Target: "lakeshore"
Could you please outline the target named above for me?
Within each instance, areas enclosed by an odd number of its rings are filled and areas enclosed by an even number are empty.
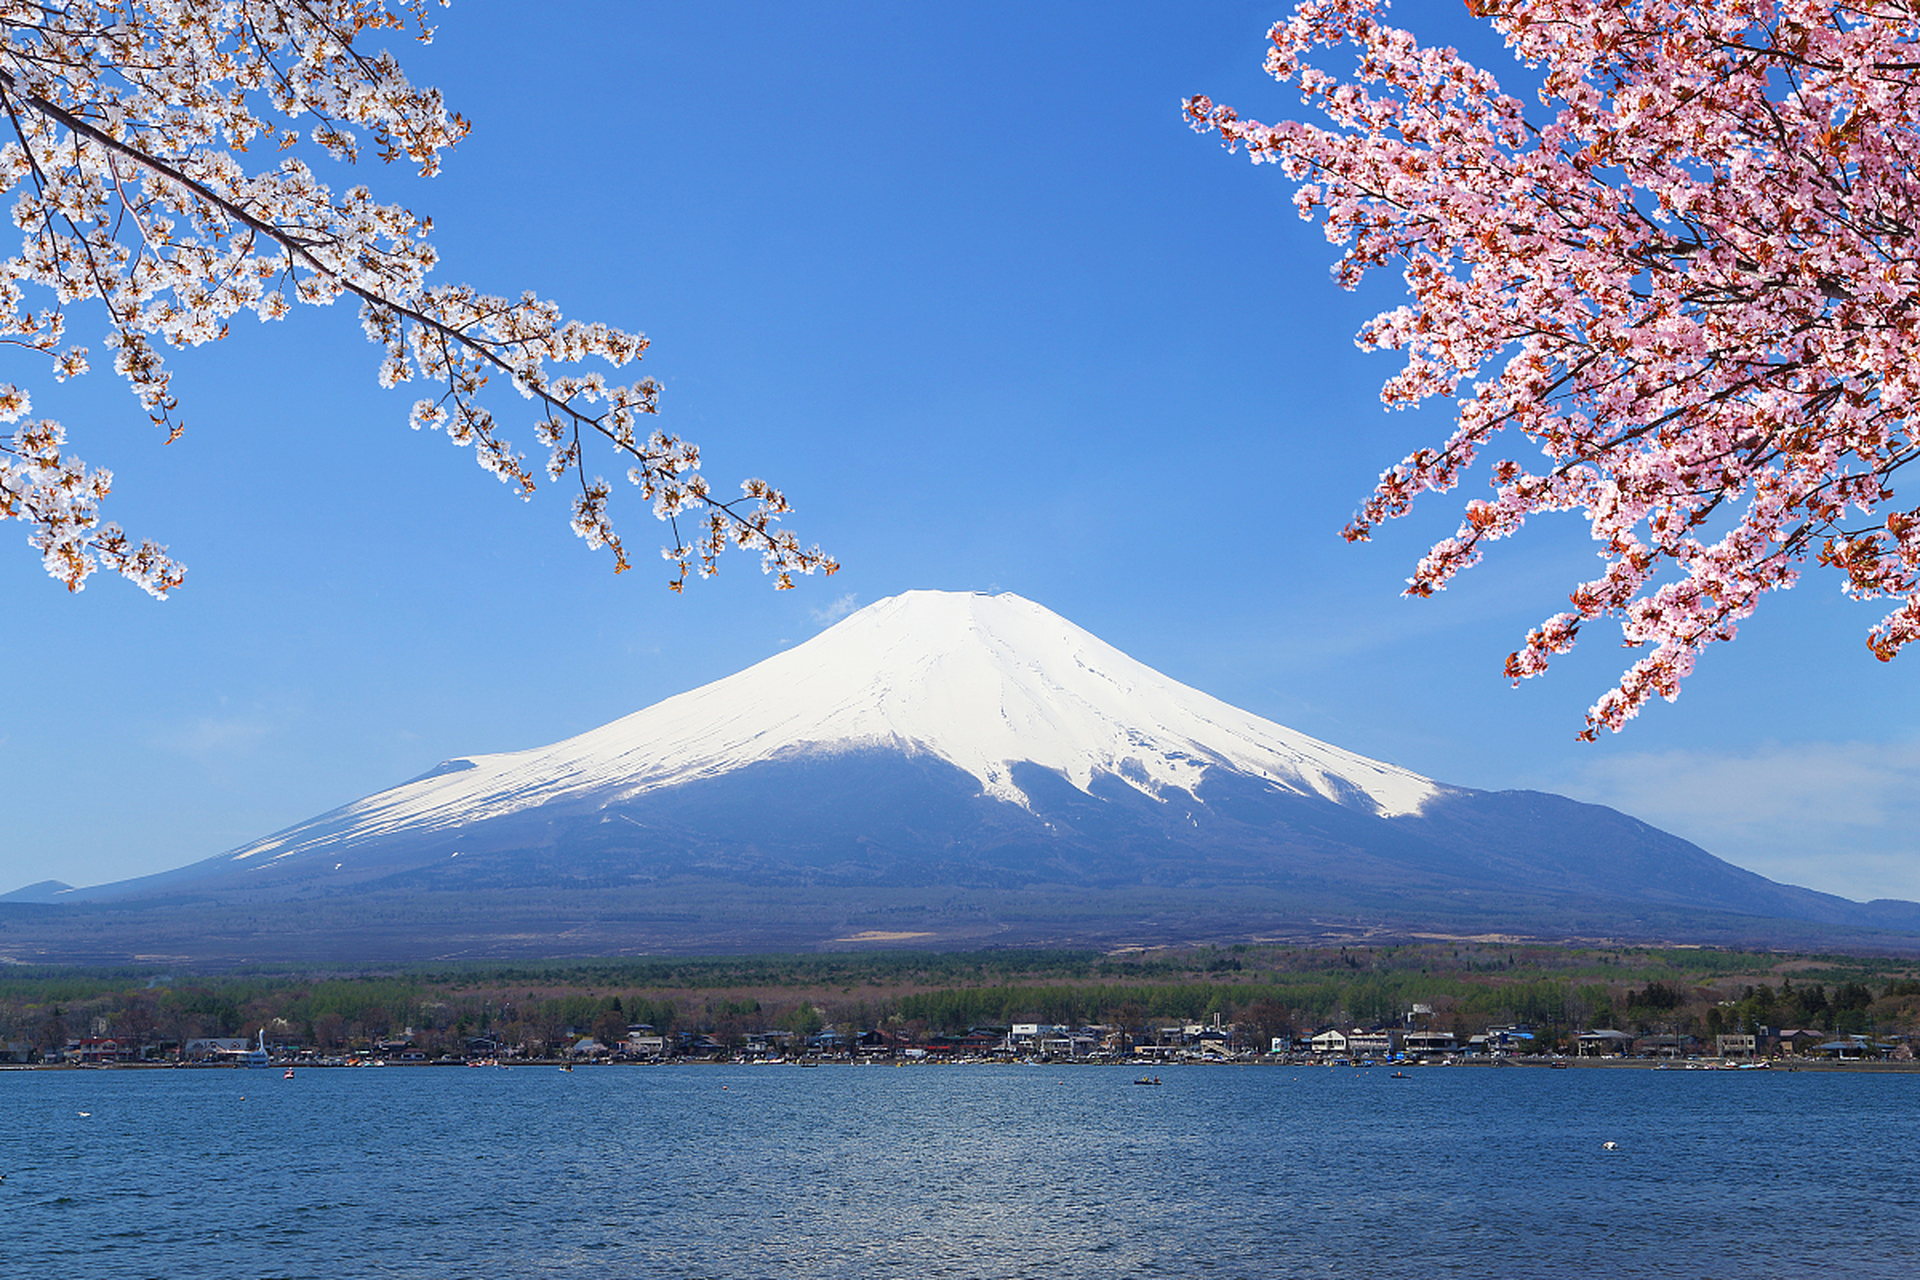
[[[521,967],[449,963],[426,968],[193,973],[158,965],[121,970],[0,967],[0,1063],[238,1061],[262,1034],[275,1061],[299,1066],[383,1060],[395,1065],[497,1061],[938,1061],[995,1057],[1128,1063],[1144,1071],[1176,1061],[1385,1061],[1562,1058],[1575,1063],[1680,1059],[1773,1060],[1776,1064],[1911,1057],[1920,1031],[1920,965],[1911,959],[1655,948],[1529,945],[1507,940],[1312,948],[1243,945],[1118,953],[1004,951],[972,953],[869,952],[798,956],[562,960]]]
[[[340,1071],[392,1067],[409,1070],[440,1070],[465,1067],[610,1071],[634,1069],[750,1067],[763,1068],[862,1068],[878,1066],[929,1070],[984,1067],[1136,1072],[1144,1068],[1193,1070],[1248,1068],[1284,1070],[1391,1071],[1409,1068],[1483,1070],[1508,1068],[1631,1071],[1752,1071],[1902,1075],[1920,1074],[1920,1062],[1802,1059],[1791,1060],[1575,1058],[1465,1058],[1452,1061],[1395,1062],[1327,1062],[1266,1055],[1241,1059],[1150,1061],[1058,1060],[1037,1058],[882,1060],[849,1058],[781,1061],[721,1059],[592,1060],[576,1062],[558,1058],[520,1059],[505,1063],[480,1063],[463,1061],[357,1062],[322,1060],[277,1059],[265,1070]],[[82,1072],[249,1071],[244,1063],[119,1062],[87,1063],[0,1064],[4,1072]]]

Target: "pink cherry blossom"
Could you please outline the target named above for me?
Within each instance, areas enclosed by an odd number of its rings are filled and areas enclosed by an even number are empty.
[[[1538,455],[1490,458],[1492,497],[1468,501],[1460,528],[1421,558],[1407,591],[1427,597],[1536,512],[1582,511],[1605,563],[1506,660],[1514,680],[1539,674],[1595,620],[1608,617],[1642,654],[1591,708],[1582,737],[1620,728],[1655,694],[1672,700],[1707,644],[1731,639],[1765,594],[1792,586],[1807,560],[1838,570],[1852,596],[1895,602],[1867,642],[1886,661],[1920,634],[1920,510],[1895,501],[1893,475],[1920,453],[1910,415],[1920,384],[1920,13],[1908,4],[1848,9],[1798,0],[1469,0],[1540,80],[1537,110],[1503,93],[1489,73],[1384,22],[1385,0],[1309,0],[1271,30],[1267,70],[1298,87],[1317,123],[1261,124],[1200,96],[1184,104],[1191,123],[1301,182],[1295,206],[1342,249],[1334,278],[1351,288],[1372,268],[1398,266],[1413,300],[1363,327],[1361,345],[1402,351],[1406,364],[1382,388],[1388,407],[1448,396],[1458,408],[1452,436],[1388,469],[1345,534],[1360,541],[1427,491],[1451,491],[1487,452],[1531,439]],[[1309,62],[1343,49],[1356,59],[1344,77]]]

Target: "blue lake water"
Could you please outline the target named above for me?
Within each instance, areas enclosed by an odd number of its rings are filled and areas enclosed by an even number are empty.
[[[1125,1067],[693,1067],[307,1070],[286,1081],[278,1070],[0,1072],[0,1254],[9,1275],[292,1277],[471,1276],[855,1277],[1360,1276],[1910,1277],[1920,1256],[1920,1075],[1453,1068],[1409,1072],[1261,1066],[1163,1069],[1161,1088],[1135,1087]]]

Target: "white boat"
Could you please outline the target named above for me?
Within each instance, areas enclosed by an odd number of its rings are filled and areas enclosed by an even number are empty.
[[[259,1039],[257,1047],[248,1051],[245,1060],[247,1068],[267,1068],[270,1064],[270,1056],[264,1044],[264,1027],[259,1031]]]

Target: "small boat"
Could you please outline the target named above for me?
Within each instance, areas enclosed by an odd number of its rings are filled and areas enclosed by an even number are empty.
[[[1411,1079],[1412,1077],[1407,1072],[1396,1070],[1390,1074],[1389,1078],[1394,1079]]]
[[[1153,1077],[1140,1077],[1133,1081],[1134,1085],[1151,1086],[1160,1086],[1162,1082],[1158,1076]]]
[[[290,1066],[285,1069],[282,1079],[291,1079],[295,1078],[295,1071],[293,1067]]]
[[[264,1044],[264,1026],[259,1033],[258,1047],[246,1052],[245,1063],[248,1068],[261,1069],[270,1067],[270,1056]]]

